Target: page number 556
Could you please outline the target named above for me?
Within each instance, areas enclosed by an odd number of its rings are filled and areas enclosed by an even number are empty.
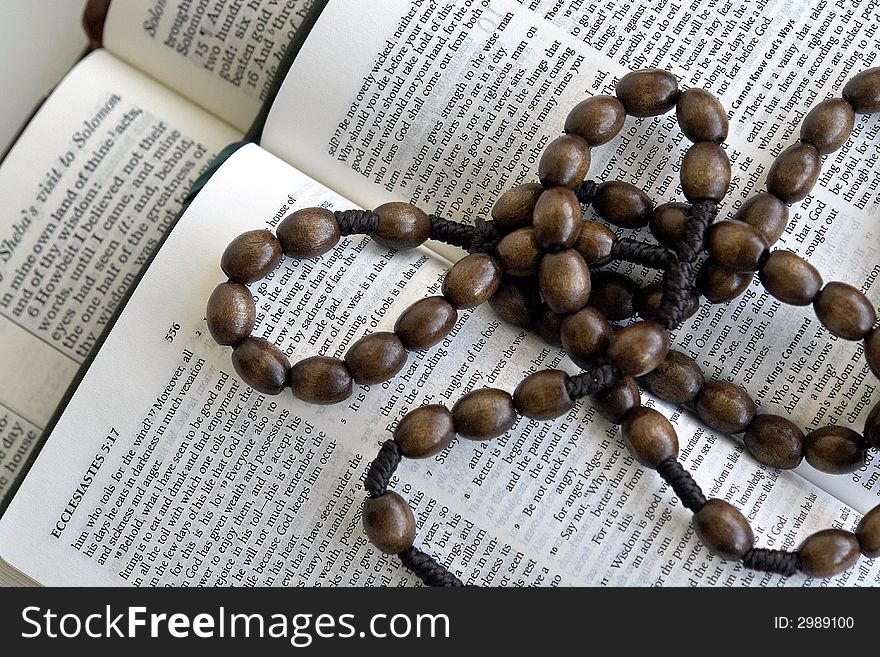
[[[170,327],[166,333],[164,338],[166,342],[172,343],[174,339],[177,335],[181,327],[178,323],[173,323]]]

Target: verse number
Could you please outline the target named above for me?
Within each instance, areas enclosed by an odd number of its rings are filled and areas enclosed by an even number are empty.
[[[178,323],[173,323],[166,333],[164,338],[166,342],[172,343],[174,339],[177,335],[181,327]]]

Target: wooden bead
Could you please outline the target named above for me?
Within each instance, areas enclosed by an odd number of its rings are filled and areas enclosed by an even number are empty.
[[[283,219],[276,229],[276,233],[284,253],[289,257],[302,258],[315,258],[329,251],[338,243],[341,234],[339,226],[333,212],[325,208],[312,207],[298,210],[292,213]]]
[[[837,150],[847,141],[854,127],[855,113],[850,103],[841,98],[833,98],[822,101],[813,107],[804,120],[801,127],[800,136],[801,140],[809,143],[814,146],[821,155],[829,154]]]
[[[377,230],[372,237],[379,243],[390,248],[400,250],[413,248],[422,244],[429,238],[431,226],[430,220],[425,212],[411,204],[403,202],[390,202],[381,205],[373,210],[379,217]]]
[[[712,200],[718,202],[725,196],[730,184],[732,173],[729,159],[725,151],[720,145],[709,142],[699,142],[690,147],[683,158],[680,176],[683,193],[689,201],[694,202],[701,200]]]
[[[863,432],[864,437],[867,442],[876,449],[880,449],[880,402],[874,406],[867,418]]]
[[[539,199],[534,210],[533,226],[536,240],[543,249],[552,251],[572,246],[577,239],[583,222],[580,203],[574,192],[566,187],[555,187],[546,190]]]
[[[600,184],[597,188],[592,205],[600,217],[613,224],[625,228],[639,228],[648,225],[653,209],[651,200],[646,193],[634,185],[621,181],[609,181]]]
[[[605,352],[611,340],[611,328],[603,314],[591,306],[586,306],[577,312],[567,316],[562,320],[560,333],[562,346],[573,362],[582,368],[586,368],[590,365],[590,361]]]
[[[591,290],[589,303],[601,313],[610,321],[620,321],[632,317],[635,313],[635,297],[640,289],[637,283],[621,273],[610,271],[591,273]]]
[[[880,329],[873,329],[867,336],[864,341],[864,352],[866,361],[873,374],[880,379]]]
[[[255,323],[255,305],[249,289],[245,286],[238,283],[227,282],[219,284],[212,293],[207,304],[206,315],[209,331],[216,342],[221,345],[231,346],[237,344],[250,335]]]
[[[521,414],[531,419],[538,420],[550,420],[565,414],[574,407],[574,401],[570,398],[565,384],[567,373],[560,370],[544,370],[532,374],[523,379],[516,388],[513,395],[514,405]]]
[[[880,557],[880,506],[877,506],[864,515],[857,527],[855,534],[857,538],[862,554],[872,559]]]
[[[501,238],[496,247],[498,257],[505,274],[516,277],[524,277],[531,276],[537,273],[543,255],[536,238],[534,228],[526,227],[514,231]]]
[[[846,427],[840,426],[825,426],[814,431],[806,436],[805,445],[805,456],[808,463],[818,470],[831,474],[845,474],[853,472],[863,465],[865,461],[867,444],[860,434]]]
[[[489,301],[490,306],[501,319],[508,323],[521,328],[529,328],[535,321],[540,311],[540,297],[536,286],[532,281],[510,278],[502,279],[502,283],[498,290]]]
[[[496,222],[496,226],[503,232],[509,232],[513,230],[531,225],[533,213],[537,202],[544,189],[540,183],[524,183],[513,188],[502,194],[495,203],[491,211],[491,217]]]
[[[679,96],[678,82],[675,76],[668,71],[657,69],[643,69],[626,74],[618,82],[616,86],[616,94],[628,114],[637,117],[644,117],[655,116],[666,113],[674,107]]]
[[[874,67],[865,70],[852,77],[844,87],[842,95],[852,106],[856,113],[872,113],[880,111],[880,67]]]
[[[860,290],[848,284],[834,281],[829,283],[817,293],[813,301],[814,310],[819,320],[832,334],[847,340],[860,340],[866,337],[871,330],[876,320],[876,312],[872,304]]]
[[[746,553],[754,547],[755,537],[747,518],[735,507],[722,499],[712,498],[707,500],[701,509],[694,514],[694,524],[696,532],[705,546],[724,559],[733,561],[741,559]]]
[[[486,253],[472,253],[457,261],[446,273],[442,287],[442,294],[457,308],[462,309],[473,308],[487,301],[497,290],[501,283],[502,277],[501,267],[495,259]]]
[[[627,446],[633,456],[639,463],[648,468],[655,469],[666,460],[677,458],[679,449],[677,433],[672,425],[664,415],[656,410],[648,407],[639,406],[629,410],[623,418],[622,427],[622,435]]]
[[[671,350],[659,365],[652,371],[645,375],[644,382],[648,389],[658,397],[663,400],[678,404],[689,403],[696,398],[705,381],[703,373],[695,360],[680,351]]]
[[[826,529],[815,533],[804,540],[797,551],[801,564],[801,570],[806,574],[813,577],[824,578],[832,577],[843,572],[855,564],[859,557],[860,550],[858,540],[853,533],[838,529]]]
[[[275,236],[267,230],[259,229],[246,232],[234,239],[227,247],[221,257],[221,270],[234,282],[244,284],[252,283],[264,277],[277,266],[282,256],[281,244]]]
[[[618,238],[610,228],[599,222],[590,220],[582,222],[580,232],[573,248],[579,252],[589,267],[599,267],[610,262],[612,250]]]
[[[684,135],[693,143],[704,142],[721,143],[727,138],[729,126],[727,116],[723,106],[715,95],[703,89],[693,88],[682,92],[676,104],[676,114],[679,125]]]
[[[763,285],[772,296],[787,304],[798,306],[806,306],[811,304],[822,286],[822,278],[818,270],[801,257],[790,251],[778,250],[771,253],[759,271],[759,277]]]
[[[388,554],[397,554],[413,546],[416,530],[416,523],[412,510],[407,502],[399,495],[392,491],[388,491],[382,495],[374,498],[369,498],[365,501],[362,514],[365,533],[372,544],[381,551]]]
[[[741,295],[749,286],[753,277],[753,272],[741,272],[728,269],[711,260],[707,260],[701,268],[697,281],[697,288],[704,297],[712,303],[725,303]]]
[[[394,326],[394,331],[400,338],[406,348],[412,350],[423,350],[435,345],[443,339],[455,325],[458,317],[456,309],[443,296],[430,296],[417,301],[408,307],[400,316]]]
[[[695,406],[699,416],[709,427],[723,433],[737,434],[746,430],[756,413],[756,405],[749,395],[742,387],[730,382],[714,380],[710,380],[705,383],[697,396]]]
[[[542,297],[549,308],[557,313],[564,314],[574,312],[582,308],[586,304],[591,292],[591,282],[589,269],[583,259],[578,252],[572,249],[559,252],[545,254],[540,263],[539,276],[539,285]]]
[[[670,202],[657,206],[654,210],[649,221],[649,228],[651,233],[661,244],[670,248],[676,247],[681,239],[684,227],[690,208],[689,204],[678,202]]]
[[[287,378],[290,367],[289,361],[284,353],[275,345],[262,338],[250,336],[244,339],[235,348],[232,355],[232,361],[234,368],[243,381],[249,386],[259,392],[270,395],[276,395],[280,393],[287,383]]]
[[[365,335],[349,347],[345,356],[345,363],[354,381],[361,385],[373,385],[389,380],[399,372],[407,360],[407,350],[398,335],[392,332],[383,331]]]
[[[577,135],[565,134],[550,142],[546,147],[539,161],[538,173],[541,184],[546,188],[550,188],[560,186],[572,188],[577,188],[586,177],[590,168],[591,158],[590,149],[586,141]]]
[[[664,289],[662,282],[658,281],[638,290],[634,299],[634,307],[636,312],[640,318],[648,320],[655,320],[662,302]],[[684,293],[687,295],[686,300],[687,304],[685,308],[683,319],[688,319],[694,315],[699,309],[699,295],[689,291]]]
[[[640,393],[636,381],[631,377],[620,377],[610,386],[598,392],[592,396],[592,402],[601,415],[615,424],[621,424],[625,415],[633,408],[640,406]]]
[[[606,143],[615,137],[623,127],[626,116],[626,110],[618,98],[608,95],[598,95],[586,99],[577,104],[567,116],[564,127],[565,131],[577,135],[586,141],[590,147]]]
[[[485,440],[501,436],[513,427],[517,419],[517,415],[513,400],[510,394],[503,390],[495,388],[483,388],[469,393],[460,398],[453,407],[452,412],[455,428],[458,434],[464,437],[475,440]]]
[[[738,271],[756,271],[767,253],[769,246],[763,235],[755,228],[747,223],[735,221],[721,221],[712,225],[707,232],[706,239],[707,247],[709,252],[721,266]]]
[[[549,309],[546,305],[542,305],[542,308],[532,329],[543,339],[548,343],[555,346],[561,346],[561,325],[563,316]]]
[[[791,204],[801,201],[809,194],[816,183],[821,170],[821,162],[819,152],[812,145],[801,142],[788,147],[776,158],[769,170],[767,180],[767,190],[785,204]]]
[[[784,203],[768,192],[762,192],[753,196],[744,202],[732,219],[742,221],[755,227],[763,234],[769,245],[774,244],[785,231],[788,221],[788,208]]]
[[[289,382],[293,395],[299,399],[308,403],[324,405],[338,403],[348,398],[352,391],[352,378],[344,362],[337,358],[325,356],[314,356],[302,360],[296,363],[290,368],[289,377]]]
[[[455,437],[456,430],[452,414],[445,406],[438,404],[431,404],[416,408],[408,413],[400,420],[395,429],[393,435],[400,448],[401,454],[408,458],[425,458],[443,451]]]
[[[760,462],[775,468],[784,469],[791,469],[797,467],[803,459],[805,436],[799,427],[785,417],[772,414],[757,414],[747,428],[744,437],[744,444],[751,454]]]
[[[641,321],[635,322],[616,332],[607,353],[615,362],[625,375],[635,377],[644,375],[656,368],[666,356],[669,350],[670,344],[669,334],[661,325],[653,321]]]

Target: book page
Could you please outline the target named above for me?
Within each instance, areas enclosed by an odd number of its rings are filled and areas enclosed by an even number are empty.
[[[218,0],[194,2],[187,0],[112,0],[104,31],[104,46],[118,56],[242,131],[246,132],[269,95],[274,75],[288,47],[314,4],[314,0]]]
[[[353,204],[252,144],[236,152],[209,181],[169,236],[83,380],[0,525],[0,556],[45,584],[218,585],[393,585],[417,583],[395,557],[380,554],[368,544],[361,526],[362,483],[368,464],[401,415],[425,402],[451,404],[469,389],[491,385],[511,391],[524,374],[540,368],[573,367],[558,350],[547,348],[534,336],[499,322],[486,306],[462,314],[450,335],[434,348],[410,355],[402,371],[386,384],[356,388],[347,402],[321,408],[298,401],[288,391],[271,398],[243,385],[231,367],[230,350],[212,343],[203,318],[206,299],[223,277],[217,264],[228,241],[245,230],[275,226],[290,209],[313,205],[348,208]],[[435,458],[403,462],[391,486],[412,503],[419,526],[416,545],[435,555],[468,582],[476,585],[685,584],[772,586],[821,584],[806,577],[765,576],[713,557],[695,538],[689,516],[655,474],[635,465],[613,428],[585,402],[554,422],[521,421],[504,437],[486,443],[457,439]],[[350,344],[368,332],[390,329],[402,309],[418,298],[438,292],[445,263],[423,248],[395,253],[360,235],[345,239],[325,256],[307,261],[283,260],[272,274],[252,287],[259,315],[255,333],[276,342],[293,361],[317,354],[342,356]],[[707,433],[666,407],[679,429],[683,455],[708,493],[729,498],[751,518],[762,546],[790,547],[821,526],[853,527],[859,514],[791,473],[780,474],[748,463],[737,445]],[[834,580],[839,584],[880,583],[880,564],[865,563]],[[138,386],[119,385],[121,373],[137,372]]]
[[[674,71],[685,85],[712,89],[730,112],[731,128],[727,149],[734,168],[731,192],[721,207],[720,218],[730,217],[745,199],[765,188],[766,173],[778,152],[797,139],[800,122],[813,104],[840,92],[847,78],[877,63],[876,35],[880,25],[876,4],[830,3],[818,11],[810,2],[636,3],[614,1],[587,5],[578,1],[412,3],[387,1],[380,12],[351,0],[333,0],[324,11],[286,79],[265,128],[263,146],[371,208],[389,199],[405,199],[449,219],[486,218],[497,195],[515,184],[535,178],[541,148],[561,130],[568,110],[588,94],[613,93],[615,80],[632,69],[658,67]],[[807,431],[835,422],[860,430],[870,409],[880,400],[877,378],[865,367],[861,345],[836,339],[821,327],[810,308],[790,308],[771,299],[756,280],[745,295],[731,305],[707,306],[674,336],[674,347],[695,356],[711,375],[740,382],[758,401],[761,411],[787,415]],[[880,195],[880,122],[875,115],[859,115],[852,137],[840,151],[823,158],[823,172],[813,195],[792,207],[789,228],[776,247],[790,249],[809,259],[828,280],[843,280],[861,289],[879,305]],[[672,113],[654,119],[629,119],[617,139],[593,150],[592,179],[622,179],[644,188],[656,204],[682,199],[678,179],[681,159],[688,145]],[[880,469],[872,449],[867,466],[853,476],[826,476],[805,465],[802,474],[863,512],[880,502]],[[358,28],[358,50],[326,49],[327,41]],[[657,273],[626,265],[620,269],[642,284],[654,281]],[[443,252],[456,259],[456,250],[448,247]],[[650,239],[645,229],[636,236]]]
[[[0,501],[18,476],[41,433],[128,289],[181,209],[192,182],[207,167],[216,153],[241,135],[103,51],[97,51],[77,65],[54,92],[0,167],[0,195],[7,211],[0,223],[0,414]]]

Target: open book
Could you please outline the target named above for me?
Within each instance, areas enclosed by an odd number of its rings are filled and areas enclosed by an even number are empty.
[[[872,65],[876,17],[831,7],[818,18],[771,0],[758,10],[664,4],[649,9],[611,2],[587,8],[580,2],[365,2],[330,0],[313,23],[299,2],[215,2],[211,13],[196,14],[190,3],[113,0],[105,27],[105,46],[73,69],[0,168],[0,197],[18,209],[0,244],[0,356],[3,360],[0,491],[14,488],[43,427],[54,426],[0,521],[0,557],[13,569],[44,584],[343,585],[416,583],[395,559],[373,550],[360,529],[361,478],[388,430],[407,411],[426,402],[452,403],[469,389],[489,385],[511,390],[525,373],[553,366],[578,371],[562,352],[497,319],[487,306],[462,315],[449,337],[431,350],[411,354],[402,372],[387,384],[360,388],[343,404],[314,408],[285,394],[269,398],[248,389],[231,369],[230,350],[213,344],[204,321],[205,300],[222,279],[218,258],[233,236],[258,227],[274,227],[291,209],[315,205],[372,208],[388,200],[406,200],[451,219],[483,218],[500,192],[535,175],[537,155],[584,95],[607,92],[626,70],[657,65],[716,92],[732,111],[729,147],[735,177],[722,216],[763,186],[766,170],[812,104],[838,90],[849,75]],[[417,543],[469,583],[485,585],[817,585],[815,579],[758,574],[710,555],[695,536],[689,518],[657,476],[634,463],[612,425],[582,402],[565,417],[545,424],[522,420],[503,438],[482,444],[459,439],[434,459],[404,462],[391,485],[413,505],[418,523]],[[673,347],[695,356],[710,376],[735,380],[752,393],[763,411],[785,414],[807,430],[836,421],[859,429],[880,394],[856,346],[830,337],[807,310],[781,306],[755,285],[728,306],[706,306],[673,336]],[[439,290],[443,271],[461,253],[434,245],[398,254],[357,236],[315,261],[284,260],[274,274],[252,288],[259,302],[256,333],[281,345],[292,361],[318,353],[337,356],[367,332],[388,329],[408,303]],[[688,410],[658,402],[643,391],[643,403],[659,407],[678,427],[684,461],[708,494],[732,501],[753,522],[759,546],[792,550],[808,533],[824,527],[852,528],[880,496],[877,454],[853,476],[827,477],[808,467],[782,473],[756,463],[733,438],[709,432]],[[877,302],[878,219],[877,119],[861,115],[849,144],[826,161],[815,194],[796,208],[779,246],[809,256],[827,279],[847,280]],[[660,203],[678,198],[677,171],[685,146],[672,116],[629,122],[618,140],[594,150],[593,178],[633,181]],[[256,62],[282,61],[287,37],[304,22],[310,28],[268,112],[260,144],[241,147],[215,172],[175,224],[188,184],[258,114],[270,73]],[[841,584],[880,584],[880,563],[865,562],[834,580]],[[620,270],[644,284],[658,274],[627,265]],[[147,270],[113,323],[113,311],[143,268]],[[846,30],[833,55],[819,46]],[[65,389],[80,372],[81,379],[62,405]]]

